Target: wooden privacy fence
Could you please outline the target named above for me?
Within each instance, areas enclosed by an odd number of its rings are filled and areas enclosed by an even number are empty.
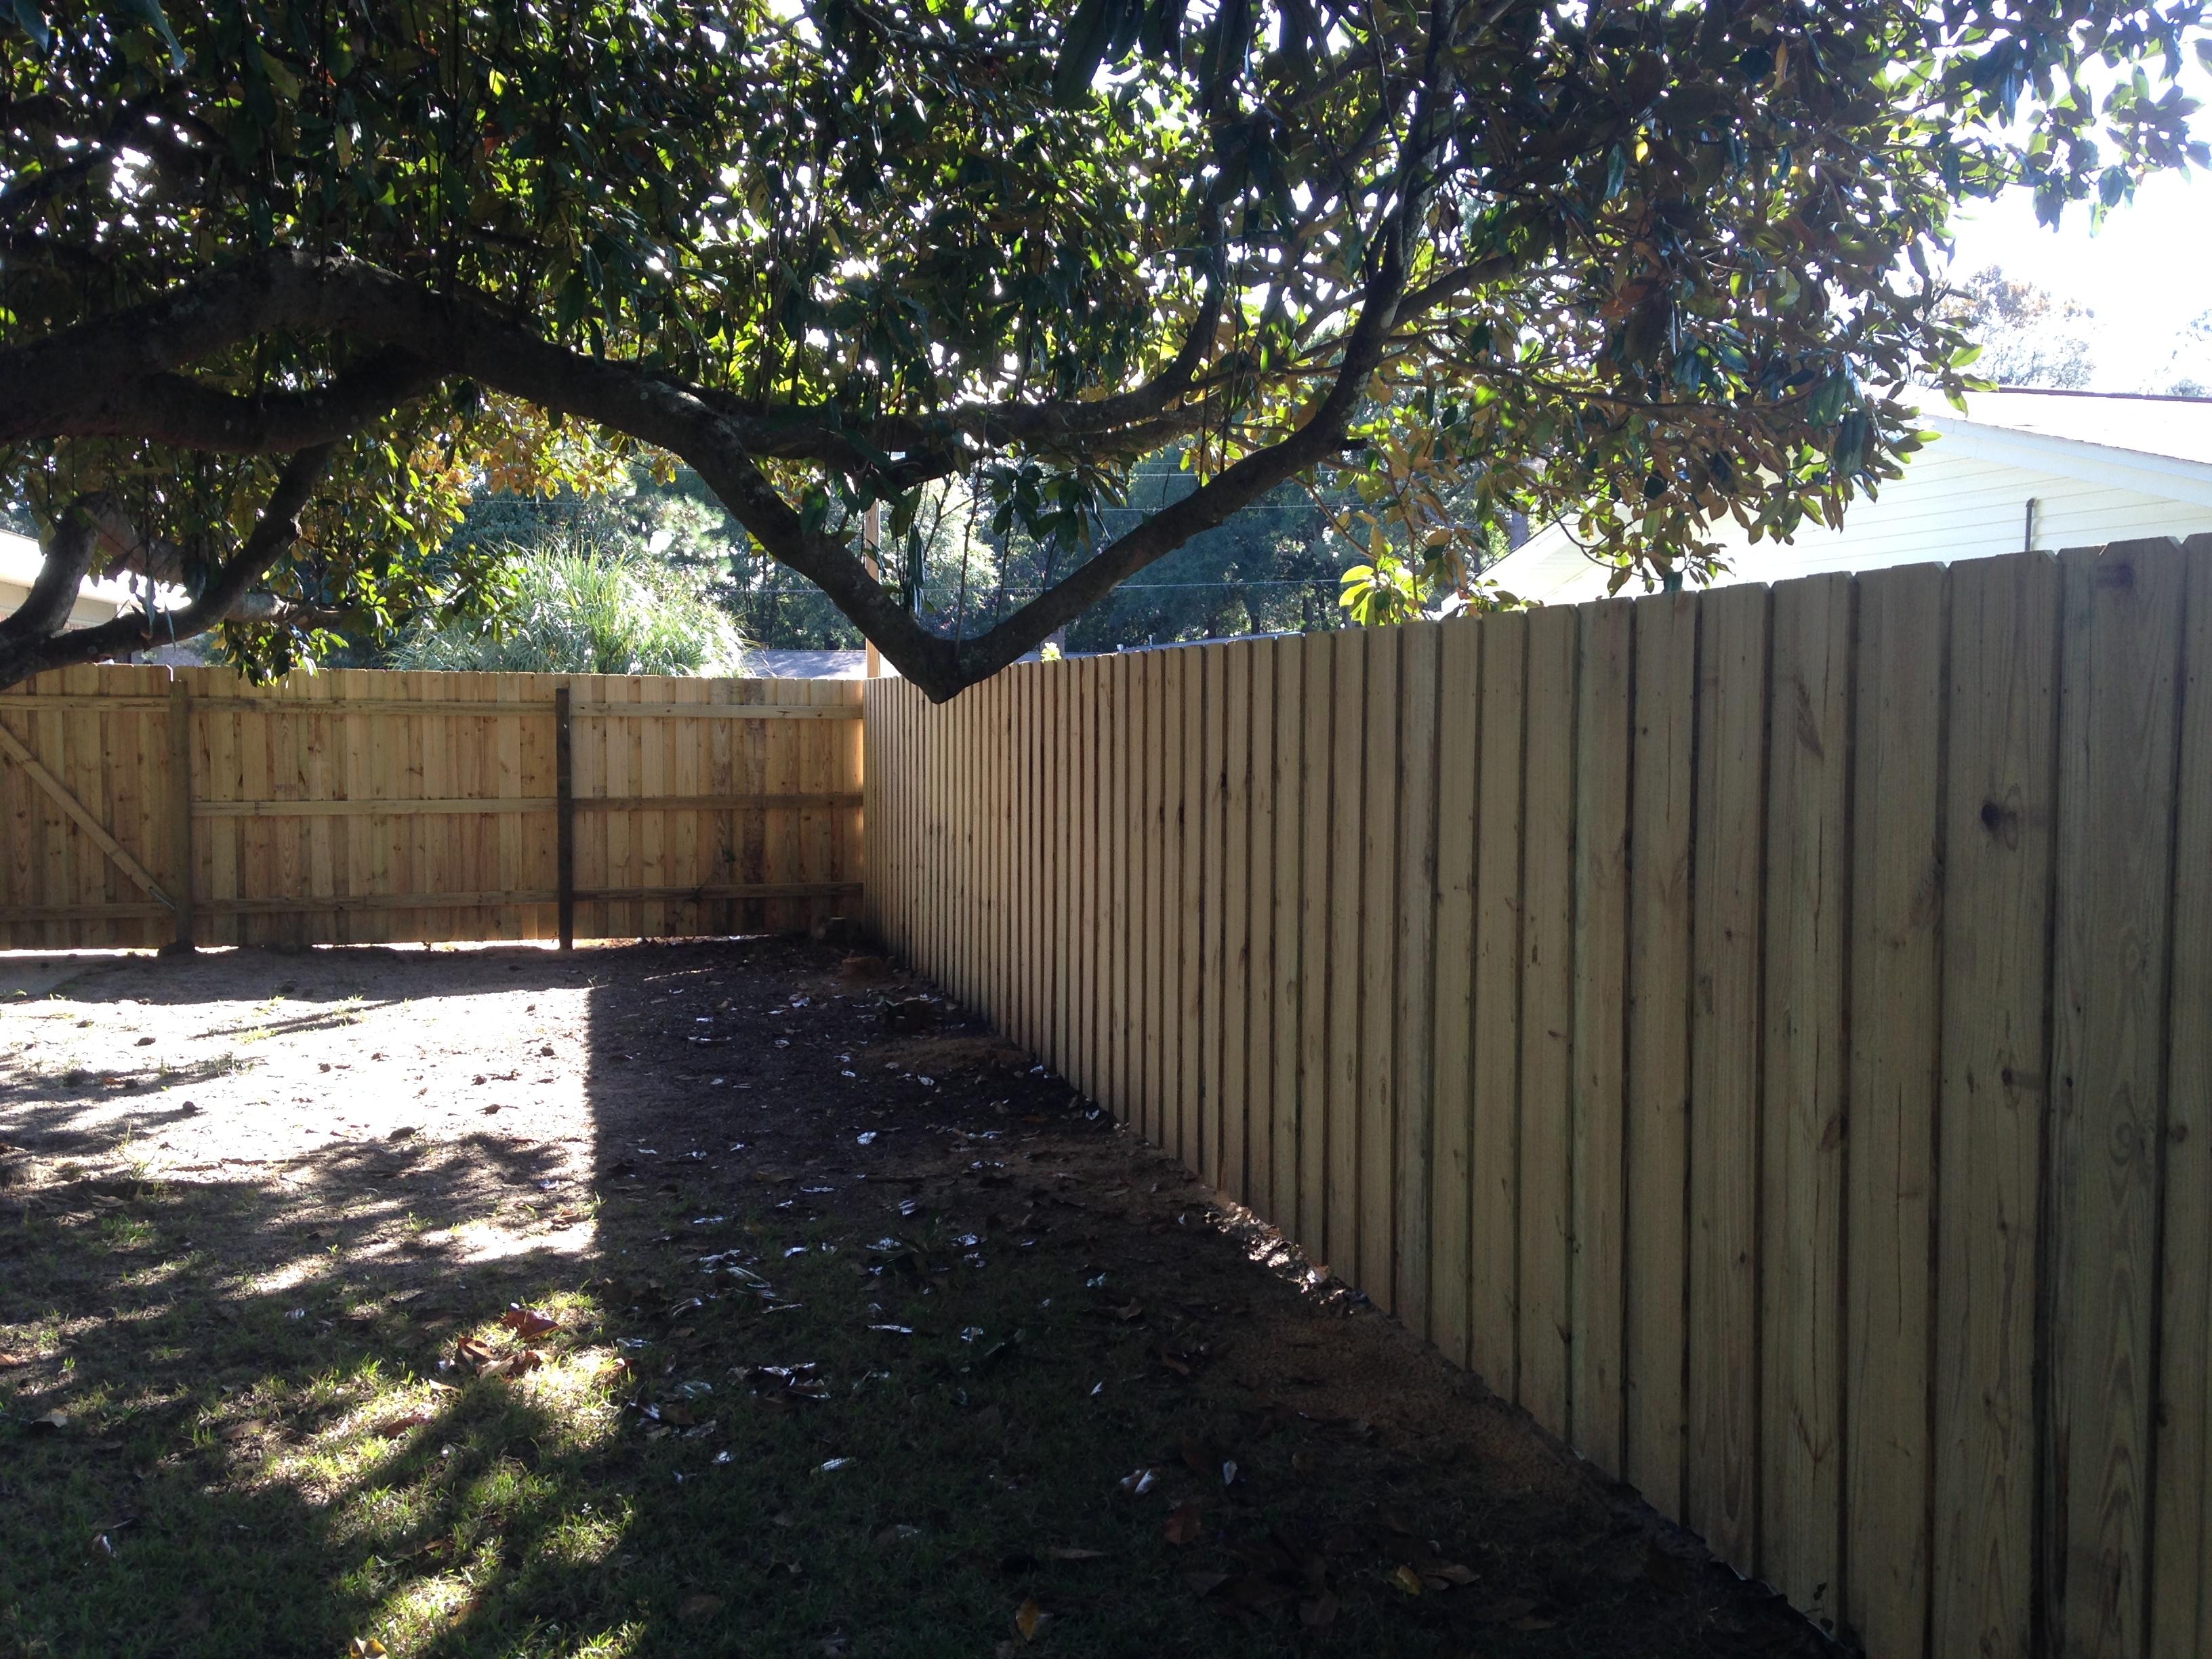
[[[2212,538],[1739,587],[1364,633],[1252,641],[1014,668],[943,708],[893,681],[868,688],[869,911],[891,942],[1129,1121],[1286,1232],[1592,1459],[1883,1659],[2039,1656],[2180,1659],[2212,1653]]]
[[[327,672],[257,687],[225,671],[104,665],[46,674],[0,696],[0,947],[445,940],[781,931],[855,905],[861,879],[860,689],[856,683],[501,673]]]

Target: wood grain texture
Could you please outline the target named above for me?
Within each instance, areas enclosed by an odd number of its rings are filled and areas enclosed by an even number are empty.
[[[1631,806],[1632,866],[1628,921],[1626,1166],[1629,1176],[1625,1246],[1627,1277],[1622,1376],[1627,1400],[1622,1474],[1662,1511],[1680,1513],[1684,1478],[1690,1018],[1692,816],[1698,638],[1696,600],[1668,594],[1635,603],[1635,750]]]
[[[1251,1202],[1249,1168],[1251,1015],[1251,790],[1255,727],[1253,699],[1254,642],[1240,641],[1221,654],[1227,675],[1224,684],[1220,896],[1215,906],[1222,927],[1218,948],[1221,1009],[1216,1024],[1220,1036],[1218,1187],[1241,1203]]]
[[[2156,1241],[2162,1120],[2177,727],[2175,690],[2185,582],[2180,550],[2171,543],[2136,543],[2061,556],[2067,620],[2062,650],[2057,906],[2055,927],[2050,1394],[2053,1455],[2045,1532],[2050,1628],[2068,1659],[2134,1659],[2146,1638],[2151,1425],[2155,1391]]]
[[[1293,638],[1273,641],[1267,649],[1274,667],[1274,806],[1270,894],[1273,914],[1273,1051],[1272,1081],[1272,1218],[1288,1224],[1299,1215],[1300,1121],[1300,1053],[1303,964],[1301,935],[1304,828],[1304,678],[1305,641]]]
[[[2197,849],[2212,848],[2212,537],[2191,542],[2182,672],[2175,876],[2172,903],[2173,962],[2168,1026],[2171,1036],[2166,1137],[2160,1334],[2148,1651],[2152,1659],[2197,1659],[2212,1650],[2212,860]]]
[[[1436,1091],[1431,1139],[1429,1337],[1443,1353],[1462,1365],[1471,1364],[1471,1271],[1474,1191],[1474,951],[1483,713],[1481,663],[1487,632],[1471,617],[1441,625],[1438,645],[1437,893],[1433,1014]]]
[[[1245,1203],[1261,1215],[1276,1215],[1275,1024],[1279,1000],[1276,979],[1276,862],[1279,712],[1276,693],[1279,641],[1255,641],[1251,653],[1247,854],[1244,874],[1248,920],[1248,942],[1245,957],[1246,1012]]]
[[[1929,1596],[1935,1237],[1942,995],[1941,953],[1945,928],[1942,777],[1948,576],[1939,567],[1911,567],[1873,573],[1861,580],[1850,925],[1850,1097],[1845,1207],[1850,1296],[1846,1343],[1845,1557],[1850,1567],[1839,1599],[1845,1619],[1875,1650],[1912,1659],[1924,1641]]]
[[[1633,728],[1632,607],[1627,600],[1607,600],[1577,609],[1580,642],[1576,729],[1571,1127],[1572,1196],[1568,1322],[1571,1330],[1568,1440],[1580,1454],[1611,1476],[1622,1472],[1623,1419],[1622,1352],[1626,1305],[1626,1020],[1630,850],[1628,842]]]
[[[1569,1430],[1569,1376],[1573,1337],[1571,1272],[1572,1190],[1573,889],[1577,774],[1574,752],[1578,677],[1579,619],[1571,609],[1542,610],[1530,618],[1528,643],[1526,739],[1524,747],[1520,1054],[1520,1220],[1516,1401],[1549,1431],[1564,1436]]]
[[[1480,673],[1481,728],[1475,823],[1469,1161],[1472,1170],[1469,1341],[1472,1368],[1497,1392],[1510,1400],[1515,1395],[1519,1235],[1519,1063],[1523,768],[1528,617],[1507,612],[1485,620]]]
[[[1206,1056],[1200,1036],[1207,1000],[1203,973],[1204,841],[1207,708],[1204,693],[1203,653],[1187,647],[1170,653],[1182,668],[1174,714],[1182,730],[1181,763],[1176,801],[1182,843],[1176,916],[1180,933],[1179,1061],[1173,1073],[1178,1127],[1175,1146],[1178,1158],[1189,1170],[1203,1171],[1204,1158],[1201,1122]]]
[[[1434,1029],[1437,896],[1438,623],[1416,623],[1404,630],[1398,682],[1399,835],[1397,858],[1396,975],[1397,1114],[1394,1164],[1394,1311],[1408,1329],[1425,1334],[1429,1328],[1434,1114],[1437,1099]]]
[[[1334,782],[1326,814],[1332,870],[1326,886],[1328,916],[1328,1073],[1326,1093],[1327,1205],[1326,1257],[1331,1270],[1351,1284],[1364,1285],[1359,1182],[1361,1062],[1363,854],[1365,770],[1363,763],[1367,659],[1364,634],[1348,633],[1335,637],[1330,700]]]
[[[1401,768],[1400,704],[1401,629],[1366,630],[1366,720],[1361,754],[1364,800],[1360,817],[1359,1067],[1357,1110],[1358,1152],[1358,1189],[1359,1285],[1384,1312],[1395,1311],[1396,1177],[1399,1007],[1399,822],[1404,802]]]
[[[1850,1126],[1846,1098],[1846,999],[1851,840],[1853,581],[1838,574],[1778,585],[1773,595],[1765,872],[1763,1092],[1761,1107],[1759,1571],[1799,1606],[1833,1609],[1841,1586],[1844,1164]],[[1940,673],[1940,649],[1928,653],[1928,672]]]
[[[1332,830],[1334,820],[1334,789],[1338,761],[1332,716],[1339,635],[1309,635],[1302,641],[1304,690],[1302,872],[1299,922],[1302,959],[1299,1027],[1300,1142],[1296,1235],[1310,1251],[1326,1258],[1328,1234],[1330,937]]]
[[[1690,1178],[1689,1449],[1685,1517],[1726,1559],[1754,1559],[1757,1546],[1761,1004],[1770,591],[1762,586],[1738,584],[1703,599],[1698,686],[1696,849],[1693,877],[1692,1091],[1689,1111]]]

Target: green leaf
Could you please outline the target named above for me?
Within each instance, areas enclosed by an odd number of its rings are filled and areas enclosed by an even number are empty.
[[[52,34],[45,18],[35,0],[13,0],[13,15],[17,23],[42,56],[52,48]]]
[[[158,0],[117,0],[122,15],[155,32],[169,47],[173,70],[181,72],[186,65],[186,56]]]
[[[1060,108],[1079,107],[1089,93],[1093,76],[1104,58],[1127,0],[1081,0],[1066,33],[1053,81],[1053,100]]]

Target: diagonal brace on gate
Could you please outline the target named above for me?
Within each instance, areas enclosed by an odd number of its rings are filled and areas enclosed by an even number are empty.
[[[131,854],[124,848],[82,803],[3,725],[0,723],[0,751],[23,769],[41,788],[75,821],[123,872],[150,897],[173,911],[176,902]]]

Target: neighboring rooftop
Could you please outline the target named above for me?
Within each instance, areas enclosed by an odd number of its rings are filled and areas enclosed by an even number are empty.
[[[1945,406],[1930,408],[1931,414],[2005,429],[2212,465],[2212,398],[2152,394],[2106,393],[2037,388],[2002,387],[1971,396],[1963,418]]]
[[[739,674],[747,677],[807,679],[854,679],[866,678],[866,651],[859,648],[802,649],[749,648],[742,655]]]

